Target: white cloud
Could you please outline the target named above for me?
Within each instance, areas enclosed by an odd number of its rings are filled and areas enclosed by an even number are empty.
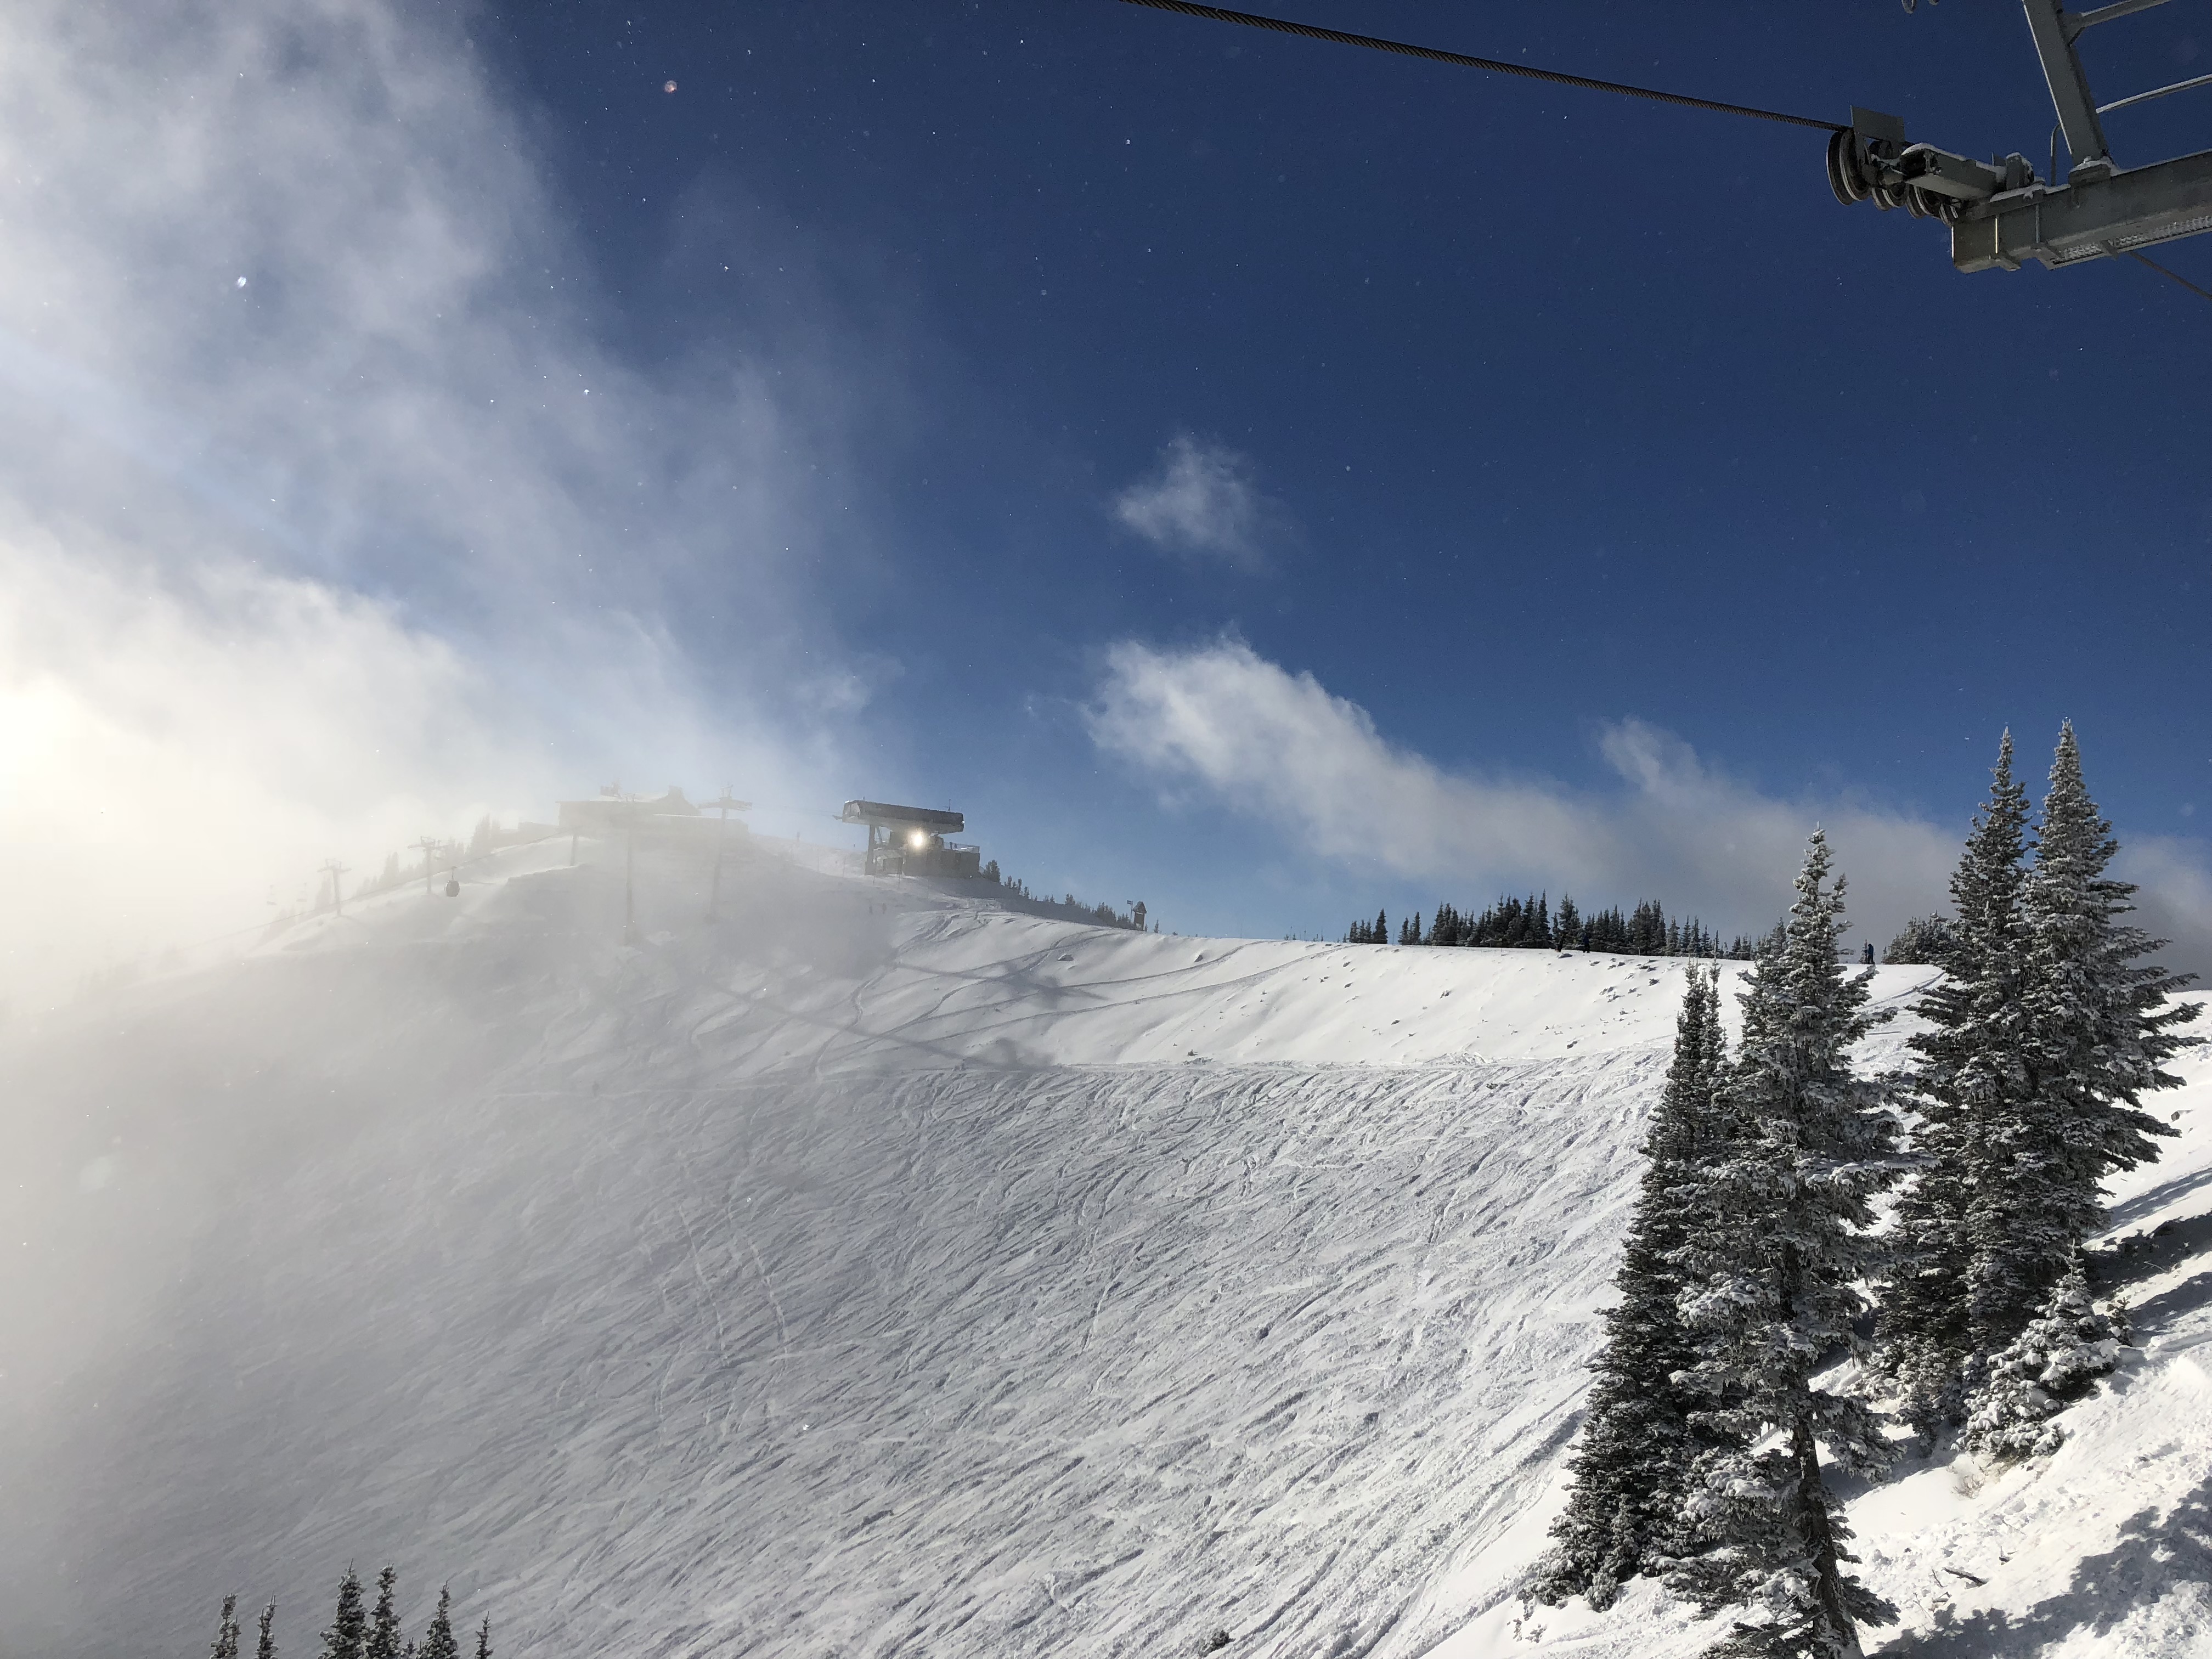
[[[2161,954],[2172,963],[2203,975],[2212,975],[2212,848],[2202,840],[2156,836],[2126,838],[2112,869],[2115,877],[2138,884],[2136,923],[2154,937],[2172,939],[2174,947]]]
[[[1489,863],[1522,870],[1562,845],[1572,861],[1588,866],[1600,852],[1571,805],[1542,787],[1457,778],[1382,738],[1364,708],[1329,693],[1309,673],[1291,674],[1234,639],[1189,650],[1166,653],[1132,642],[1115,647],[1091,719],[1092,735],[1103,747],[1166,778],[1193,780],[1256,816],[1277,823],[1304,845],[1331,860],[1374,862],[1401,874],[1437,875],[1462,866],[1476,848]]]
[[[1622,784],[1617,792],[1577,793],[1554,781],[1454,774],[1383,738],[1363,708],[1328,692],[1310,673],[1291,673],[1234,638],[1173,651],[1127,641],[1112,649],[1089,717],[1096,742],[1170,787],[1196,787],[1216,801],[1276,826],[1285,840],[1330,860],[1430,884],[1438,897],[1480,903],[1501,890],[1571,890],[1585,902],[1629,903],[1646,896],[1731,930],[1760,930],[1782,912],[1808,834],[1824,826],[1850,879],[1851,915],[1862,935],[1885,941],[1907,917],[1942,905],[1962,832],[1847,799],[1778,800],[1711,768],[1680,738],[1633,719],[1604,728],[1600,746]],[[2201,961],[2212,938],[2212,888],[2203,871],[2159,842],[2134,848],[2133,878],[2146,884],[2146,912],[2174,933],[2185,960]]]
[[[108,956],[257,920],[272,881],[286,893],[325,855],[364,863],[426,830],[452,831],[483,810],[524,810],[611,775],[714,784],[735,776],[755,798],[813,796],[868,685],[812,624],[805,581],[824,492],[842,492],[845,460],[798,385],[727,353],[648,380],[600,347],[586,319],[595,300],[532,161],[526,126],[501,105],[455,25],[390,0],[245,0],[171,9],[28,0],[0,15],[0,455],[1,901],[11,920],[0,989],[56,991]],[[720,633],[710,672],[693,661],[666,619]]]
[[[1172,551],[1214,558],[1249,571],[1264,568],[1268,543],[1281,533],[1283,516],[1280,507],[1255,487],[1250,460],[1233,450],[1179,433],[1164,447],[1154,471],[1125,489],[1115,500],[1115,513],[1122,524],[1157,545]]]

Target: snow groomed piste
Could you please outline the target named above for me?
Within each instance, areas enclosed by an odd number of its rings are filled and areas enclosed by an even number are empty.
[[[404,890],[0,1033],[13,1240],[0,1300],[0,1478],[16,1494],[0,1545],[0,1656],[198,1652],[225,1589],[277,1601],[283,1650],[309,1653],[338,1571],[392,1560],[416,1590],[454,1565],[457,1616],[493,1611],[506,1654],[1187,1654],[1225,1631],[1233,1654],[1689,1655],[1712,1637],[1640,1583],[1607,1614],[1524,1603],[1517,1579],[1543,1547],[1680,993],[1677,968],[1656,959],[1184,939],[1069,925],[960,897],[960,884],[869,881],[757,844],[706,924],[703,869],[641,852],[638,945],[623,945],[620,857],[562,838],[488,860],[453,901]],[[2115,1196],[2119,1233],[2150,1236],[2125,1258],[2139,1343],[2051,1462],[1986,1478],[1962,1462],[1911,1467],[1854,1503],[1868,1580],[1905,1610],[1875,1644],[1908,1654],[2200,1654],[2212,1650],[2212,1084],[2199,1054],[2172,1097],[2184,1136]],[[1929,970],[1882,969],[1877,998],[1906,1002]]]

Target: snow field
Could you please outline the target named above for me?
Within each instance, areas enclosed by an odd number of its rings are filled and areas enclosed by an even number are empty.
[[[726,874],[723,919],[703,925],[704,871],[640,853],[638,946],[623,946],[620,856],[562,840],[500,855],[449,902],[403,890],[0,1039],[13,1179],[0,1200],[15,1237],[0,1312],[0,1656],[195,1651],[223,1591],[277,1601],[286,1652],[307,1650],[342,1564],[397,1562],[408,1590],[493,1611],[507,1655],[1190,1653],[1215,1628],[1266,1655],[1694,1651],[1697,1632],[1641,1588],[1609,1616],[1522,1607],[1510,1589],[1542,1541],[1680,997],[1679,968],[1646,960],[1147,937],[1012,914],[925,888],[799,868],[756,847]],[[1900,1652],[2053,1652],[2102,1619],[2106,1652],[2179,1654],[2207,1575],[2172,1552],[2167,1514],[2211,1473],[2183,1370],[2203,1361],[2202,1258],[2164,1250],[2142,1286],[2144,1346],[2047,1471],[1970,1484],[1946,1465],[1875,1489],[1857,1504],[1868,1571],[1918,1620]],[[2212,1206],[2212,1137],[2201,1066],[2182,1146],[2133,1199],[2130,1229]],[[1958,1646],[1989,1605],[2037,1614],[2039,1645]],[[1923,970],[1882,969],[1881,997],[1909,996]]]

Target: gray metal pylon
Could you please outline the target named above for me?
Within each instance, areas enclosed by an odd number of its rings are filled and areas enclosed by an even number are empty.
[[[2063,136],[2078,168],[2087,162],[2111,167],[2108,146],[2075,46],[2080,21],[2064,11],[2057,0],[2022,0]]]

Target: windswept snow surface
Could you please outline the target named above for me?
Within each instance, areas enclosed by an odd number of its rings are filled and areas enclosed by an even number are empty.
[[[918,883],[870,882],[752,849],[726,875],[721,919],[703,921],[704,869],[641,850],[636,941],[624,945],[620,851],[560,841],[498,854],[451,901],[409,889],[0,1032],[0,1109],[8,1128],[0,1334],[0,1656],[47,1659],[198,1651],[222,1593],[278,1601],[284,1650],[308,1651],[343,1566],[395,1562],[417,1603],[448,1576],[465,1615],[492,1612],[505,1656],[1192,1654],[1217,1629],[1243,1654],[1689,1653],[1709,1635],[1641,1585],[1611,1614],[1526,1607],[1514,1590],[1552,1513],[1680,992],[1677,966],[1643,959],[1148,937],[1017,914]],[[2179,1221],[2130,1255],[2143,1342],[2051,1464],[1981,1481],[1946,1456],[1857,1503],[1869,1571],[1917,1621],[1889,1639],[1911,1654],[2207,1653],[2208,1645],[2212,1091],[2196,1064],[2177,1150],[2124,1194],[2124,1231]],[[1877,995],[1900,1003],[1925,970],[1881,969]]]

